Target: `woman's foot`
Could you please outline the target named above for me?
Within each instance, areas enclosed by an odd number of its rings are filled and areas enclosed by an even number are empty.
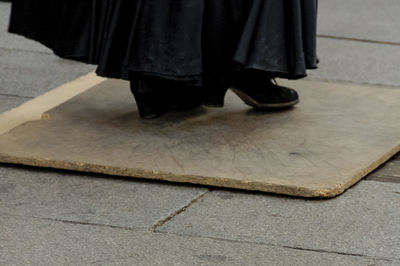
[[[247,85],[243,84],[232,88],[232,91],[237,95],[248,105],[253,107],[257,109],[280,109],[289,108],[299,103],[299,98],[298,93],[294,90],[290,88],[279,86],[274,79],[272,80],[267,80],[259,84],[255,83]]]
[[[258,110],[267,109],[278,109],[289,108],[299,103],[299,97],[297,92],[290,88],[279,86],[274,79],[269,79],[262,75],[251,73],[245,73],[247,74],[235,79],[233,86],[231,86],[231,90],[247,104]],[[204,98],[204,105],[211,107],[223,107],[225,95],[229,87],[225,86],[215,86],[206,90],[206,95]]]

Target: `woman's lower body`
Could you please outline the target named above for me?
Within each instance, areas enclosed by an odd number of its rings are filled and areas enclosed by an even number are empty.
[[[50,48],[60,57],[98,65],[97,74],[106,77],[130,80],[132,89],[143,118],[151,118],[156,117],[172,109],[191,109],[203,104],[211,106],[222,106],[224,94],[228,88],[235,88],[235,92],[249,104],[255,107],[281,107],[293,105],[297,96],[292,90],[275,85],[270,80],[277,77],[292,79],[298,79],[306,76],[306,70],[316,68],[317,64],[316,47],[316,30],[317,0],[138,0],[43,0],[39,3],[34,0],[21,0],[13,2],[10,31],[38,41]]]

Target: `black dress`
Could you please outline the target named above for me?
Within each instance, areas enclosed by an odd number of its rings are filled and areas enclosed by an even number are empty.
[[[84,0],[19,0],[13,2],[9,31],[39,41],[51,49],[60,57],[98,65],[97,74],[106,77],[128,79],[135,77],[155,77],[200,87],[206,82],[216,82],[228,79],[232,72],[248,69],[261,71],[269,76],[296,79],[306,77],[306,70],[316,68],[317,64],[316,47],[316,32],[317,0]]]

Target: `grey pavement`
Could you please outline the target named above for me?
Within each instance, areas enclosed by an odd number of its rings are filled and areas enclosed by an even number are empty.
[[[0,109],[0,113],[4,112],[17,106],[32,98],[30,97],[22,97],[15,95],[6,94],[4,95],[0,94],[0,104],[1,102]]]
[[[58,58],[51,54],[20,50],[0,49],[0,67],[2,74],[0,77],[0,93],[3,95],[15,95],[26,97],[36,97],[51,89],[77,78],[88,72],[92,71],[94,67],[76,62],[64,60]],[[38,73],[41,78],[38,78]]]
[[[161,232],[168,232],[182,235],[210,237],[221,239],[259,243],[271,245],[339,253],[347,253],[362,256],[371,256],[376,258],[400,260],[399,234],[400,230],[400,213],[398,209],[400,200],[400,184],[396,184],[372,182],[362,182],[349,190],[343,195],[331,200],[296,200],[278,196],[252,195],[247,193],[216,191],[210,193],[196,204],[180,215],[175,217],[158,229]]]
[[[82,222],[101,225],[108,225],[118,227],[128,227],[132,229],[150,228],[160,221],[167,219],[169,215],[181,209],[190,204],[192,200],[199,197],[209,190],[204,188],[174,185],[139,181],[133,182],[127,179],[112,179],[99,176],[75,175],[70,174],[26,169],[19,169],[3,167],[0,173],[0,190],[1,196],[0,215],[14,215],[75,222]]]
[[[400,155],[386,164],[341,196],[330,200],[308,200],[261,193],[219,189],[197,186],[84,174],[73,172],[4,165],[0,165],[0,265],[245,265],[400,265]],[[396,0],[320,0],[319,54],[321,61],[319,70],[310,72],[310,79],[371,84],[400,88],[400,42],[399,21],[400,2]],[[49,50],[34,42],[6,33],[10,3],[0,2],[0,113],[95,69],[90,66],[57,58]]]
[[[400,87],[400,63],[399,59],[400,49],[400,45],[390,45],[374,43],[356,41],[325,38],[318,38],[320,64],[318,70],[308,72],[311,78],[321,80],[341,81],[361,84],[365,84]]]
[[[252,264],[257,265],[358,265],[362,266],[379,264],[387,261],[355,256],[349,256],[331,253],[326,253],[262,245],[254,243],[245,243],[203,238],[182,237],[170,234],[153,233],[148,231],[124,229],[30,218],[8,216],[0,218],[0,222],[4,227],[0,241],[0,245],[7,248],[7,253],[3,251],[0,260],[1,265],[12,265],[16,262],[21,265],[183,265],[248,265]],[[3,238],[9,239],[6,243]]]
[[[400,63],[399,59],[400,51],[400,32],[399,28],[400,22],[400,3],[396,0],[325,0],[319,2],[319,37],[318,42],[319,48],[320,66],[318,70],[309,72],[311,78],[316,79],[351,82],[362,84],[374,84],[386,86],[400,86]]]
[[[400,21],[400,6],[398,0],[387,0],[383,1],[371,0],[326,0],[324,1],[319,1],[319,34],[323,36],[333,36],[341,39],[345,38],[371,41],[381,43],[387,43],[400,44],[400,39],[399,29]]]

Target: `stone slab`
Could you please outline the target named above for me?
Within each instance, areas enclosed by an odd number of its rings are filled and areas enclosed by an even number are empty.
[[[381,42],[390,42],[400,44],[400,36],[399,32],[400,18],[400,2],[397,0],[333,0],[329,1],[319,1],[319,34],[331,36],[343,37],[370,40]]]
[[[373,258],[359,257],[300,250],[247,243],[239,243],[202,238],[191,238],[140,231],[132,231],[115,228],[65,223],[25,218],[5,217],[0,215],[0,223],[2,227],[0,234],[0,265],[7,265],[159,265],[269,265],[274,266],[283,265],[324,265],[328,266],[335,265],[373,265],[380,261]]]
[[[221,238],[236,241],[245,241],[296,248],[318,250],[326,252],[342,253],[373,257],[391,260],[400,260],[400,184],[395,184],[364,181],[358,184],[341,196],[330,200],[303,200],[276,196],[266,197],[262,195],[251,195],[244,193],[225,191],[215,191],[208,194],[181,214],[175,217],[158,230],[162,232],[189,236]]]
[[[141,181],[134,182],[124,179],[107,178],[98,175],[94,176],[73,173],[28,169],[22,169],[0,166],[0,214],[12,215],[66,221],[73,223],[86,223],[98,226],[105,225],[133,229],[148,229],[186,206],[194,199],[205,193],[208,189]]]
[[[189,112],[173,112],[157,120],[141,121],[139,117],[126,81],[108,80],[88,90],[44,114],[43,120],[24,123],[0,137],[0,161],[4,162],[109,174],[261,191],[308,197],[333,197],[343,192],[400,150],[400,127],[398,122],[400,90],[344,84],[309,81],[300,81],[284,84],[298,88],[303,102],[293,110],[260,113],[248,108],[233,93],[228,93],[225,108],[219,109],[200,108]]]
[[[350,82],[361,84],[379,84],[385,86],[395,86],[400,87],[400,71],[396,71],[400,68],[400,46],[395,46],[351,41],[320,38],[318,40],[318,51],[320,62],[318,70],[309,71],[309,76],[314,79]]]

